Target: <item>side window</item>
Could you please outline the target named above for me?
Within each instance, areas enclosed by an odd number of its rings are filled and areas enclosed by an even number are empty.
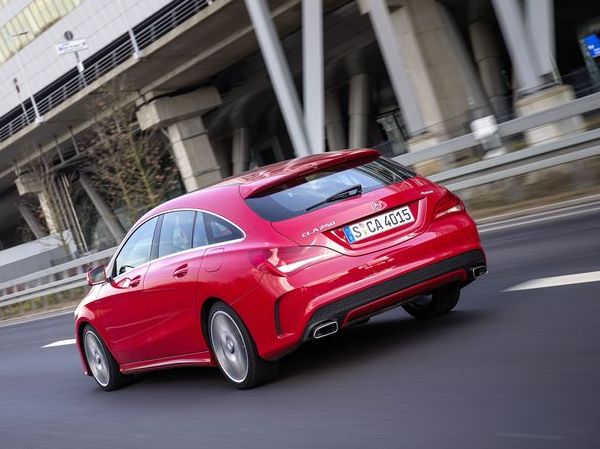
[[[236,226],[217,216],[207,213],[203,213],[204,221],[208,243],[211,244],[222,243],[227,241],[239,239],[243,237],[242,233]]]
[[[141,225],[129,238],[121,250],[115,261],[115,269],[114,273],[118,275],[122,274],[138,266],[150,261],[154,233],[158,217],[156,217]]]
[[[180,211],[176,212],[171,212],[164,215],[160,231],[160,236],[158,248],[158,257],[162,257],[192,248],[192,237],[196,212],[192,211]]]

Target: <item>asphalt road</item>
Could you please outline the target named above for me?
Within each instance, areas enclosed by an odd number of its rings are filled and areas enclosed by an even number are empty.
[[[486,232],[483,236],[489,259],[490,274],[465,289],[459,307],[447,316],[428,322],[416,322],[398,308],[341,334],[304,346],[283,360],[281,377],[273,383],[251,391],[236,391],[226,384],[217,369],[178,369],[146,375],[126,388],[109,394],[99,390],[91,378],[83,376],[74,345],[41,349],[47,343],[72,337],[72,317],[68,315],[0,328],[0,449],[79,448],[294,448],[520,448],[599,448],[600,440],[600,281],[519,291],[504,290],[531,279],[600,270],[600,211]]]

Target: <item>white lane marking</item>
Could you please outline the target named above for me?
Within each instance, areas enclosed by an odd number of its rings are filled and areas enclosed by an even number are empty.
[[[600,271],[595,271],[591,272],[568,275],[543,278],[535,279],[524,282],[505,290],[506,291],[513,291],[534,289],[568,285],[595,282],[600,282]]]
[[[561,440],[565,438],[563,436],[555,435],[530,434],[522,433],[514,433],[502,432],[496,434],[496,437],[520,438],[529,439],[555,440]]]
[[[558,214],[550,216],[546,216],[538,218],[524,217],[528,219],[519,222],[503,224],[502,223],[494,224],[491,223],[480,227],[478,232],[483,233],[490,232],[536,223],[554,220],[567,217],[571,217],[583,214],[592,213],[590,212],[600,211],[600,207],[595,208],[591,208],[583,210]]]
[[[66,340],[61,340],[50,343],[41,347],[42,348],[47,348],[63,346],[69,345],[73,345],[77,342],[76,341],[75,339],[64,339]]]

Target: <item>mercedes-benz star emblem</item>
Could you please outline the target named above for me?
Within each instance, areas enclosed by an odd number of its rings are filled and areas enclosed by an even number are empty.
[[[373,211],[380,211],[384,209],[385,207],[385,203],[382,201],[376,201],[371,204]]]

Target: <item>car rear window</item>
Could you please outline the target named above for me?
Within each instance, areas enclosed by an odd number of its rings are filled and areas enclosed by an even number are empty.
[[[404,181],[414,176],[413,172],[397,163],[382,157],[372,161],[358,165],[349,163],[330,167],[307,174],[246,199],[248,206],[256,213],[263,218],[270,221],[280,221],[296,217],[320,208],[327,207],[328,203],[317,207],[313,206],[333,195],[357,185],[361,185],[363,194],[388,185]]]

